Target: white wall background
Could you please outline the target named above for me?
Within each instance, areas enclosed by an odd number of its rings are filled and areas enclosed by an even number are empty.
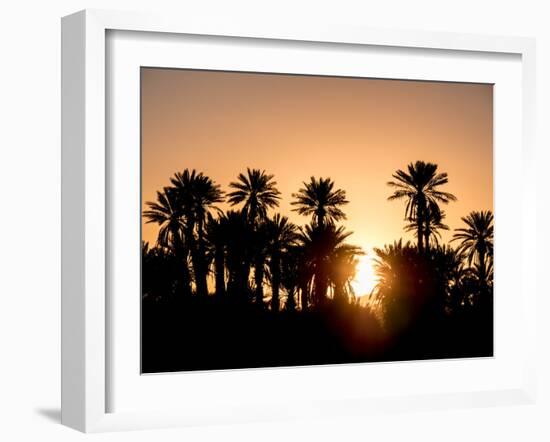
[[[11,0],[0,8],[0,166],[0,240],[3,247],[0,253],[0,441],[35,440],[76,441],[88,437],[59,425],[60,387],[60,122],[60,17],[86,7],[131,10],[165,10],[173,14],[193,14],[231,20],[232,16],[278,21],[346,23],[377,27],[535,36],[538,44],[538,141],[540,152],[538,160],[539,218],[539,280],[543,281],[547,262],[549,216],[547,167],[550,163],[550,139],[548,127],[550,120],[550,14],[545,1],[449,0],[324,1],[272,0],[268,2],[239,0],[222,1],[154,0],[57,0],[53,1]],[[186,429],[94,435],[94,440],[108,441],[191,440],[195,441],[356,440],[390,441],[394,440],[457,441],[467,440],[550,441],[550,429],[547,423],[550,411],[550,327],[546,319],[550,312],[549,291],[540,284],[539,347],[540,396],[537,405],[530,406],[366,416],[362,418]]]

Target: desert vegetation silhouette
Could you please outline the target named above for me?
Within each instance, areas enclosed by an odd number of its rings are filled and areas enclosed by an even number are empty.
[[[493,213],[487,210],[475,211],[464,216],[448,244],[442,243],[441,231],[449,230],[442,207],[455,201],[457,197],[446,190],[450,178],[433,163],[417,161],[395,171],[387,185],[391,191],[387,200],[404,202],[404,230],[413,233],[417,244],[400,239],[373,250],[377,283],[371,294],[354,293],[353,284],[359,259],[368,252],[353,244],[352,233],[344,228],[346,193],[329,177],[310,177],[292,196],[292,210],[304,217],[304,225],[298,226],[278,211],[281,196],[274,176],[263,170],[249,168],[230,183],[227,192],[203,173],[187,169],[175,173],[142,213],[144,221],[159,226],[156,244],[142,243],[142,372],[158,372],[439,358],[492,356],[493,350]],[[219,208],[223,202],[229,210]]]

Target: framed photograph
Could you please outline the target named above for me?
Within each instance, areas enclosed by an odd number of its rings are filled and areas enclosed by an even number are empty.
[[[62,221],[62,423],[85,432],[321,416],[446,407],[468,407],[533,402],[536,393],[534,357],[536,297],[534,269],[527,264],[535,234],[535,203],[529,191],[534,143],[534,43],[531,39],[309,25],[298,28],[262,23],[214,23],[102,11],[83,11],[62,19]]]

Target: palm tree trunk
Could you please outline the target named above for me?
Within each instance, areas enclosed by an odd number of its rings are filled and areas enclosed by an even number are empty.
[[[255,270],[254,274],[255,280],[255,299],[257,305],[263,305],[263,300],[264,294],[263,290],[264,268],[264,263],[263,258],[260,253],[258,253],[255,265]]]
[[[249,296],[250,294],[249,285],[249,281],[250,273],[251,269],[250,260],[245,260],[244,264],[238,271],[238,277],[237,281],[238,287],[238,296],[241,296],[243,299],[250,300]]]
[[[271,310],[275,312],[279,312],[279,307],[280,301],[279,302],[280,279],[281,275],[280,274],[280,261],[278,253],[274,253],[272,257],[271,273],[272,275],[272,289]]]
[[[229,294],[237,299],[242,300],[247,300],[246,292],[247,286],[246,282],[248,278],[245,275],[245,270],[242,265],[238,265],[230,270],[230,275],[228,285],[228,290]]]
[[[182,295],[187,298],[191,296],[192,295],[192,291],[190,282],[191,278],[189,272],[189,270],[186,263],[183,267],[182,273],[181,288]]]
[[[195,275],[196,283],[197,295],[202,296],[207,296],[208,292],[207,285],[207,264],[204,242],[203,221],[199,218],[197,227],[198,233],[197,255],[197,259],[198,263],[197,270]]]
[[[344,283],[340,281],[339,281],[334,284],[334,301],[337,302],[341,302],[345,300],[346,300],[345,292],[344,287]]]
[[[215,249],[214,265],[215,267],[215,288],[216,296],[220,297],[225,295],[226,287],[225,288],[224,265],[224,251],[222,245],[218,244]]]
[[[324,210],[324,209],[321,208],[318,212],[317,215],[318,227],[320,228],[324,227],[325,223],[325,218],[326,214]]]
[[[286,309],[289,311],[293,311],[296,309],[295,290],[293,289],[291,290],[289,290],[288,293],[286,304]]]
[[[191,260],[195,282],[195,286],[196,294],[200,296],[204,295],[204,287],[201,276],[202,272],[201,259],[199,252],[199,248],[194,234],[194,224],[189,221],[188,220],[186,230],[186,241],[190,250]]]
[[[417,222],[417,243],[418,251],[421,255],[422,254],[424,249],[423,246],[423,232],[422,223],[418,217]]]
[[[191,296],[192,292],[191,285],[191,277],[188,265],[188,257],[189,253],[188,249],[184,245],[183,241],[180,236],[178,232],[175,232],[174,237],[175,238],[173,251],[176,257],[182,264],[181,271],[181,279],[179,282],[178,292],[181,290],[182,295],[185,297]]]
[[[191,286],[191,277],[187,261],[188,252],[186,250],[184,254],[182,252],[181,261],[182,265],[181,270],[181,274],[180,289],[184,297],[190,297],[192,293]]]
[[[308,291],[307,284],[305,284],[300,287],[301,301],[301,310],[305,312],[308,308]]]
[[[429,242],[430,234],[428,223],[430,221],[426,221],[426,225],[424,231],[424,246],[427,252],[428,250],[429,252],[430,246]]]
[[[314,296],[316,304],[322,304],[325,300],[327,296],[328,284],[327,271],[326,266],[322,259],[317,259],[317,264],[315,265]]]
[[[191,252],[191,258],[195,283],[195,290],[197,295],[201,297],[204,293],[203,290],[203,286],[201,283],[201,270],[202,272],[199,254],[196,245]]]
[[[482,287],[481,287],[483,292],[485,292],[487,285],[486,277],[485,272],[486,274],[485,261],[485,250],[480,250],[479,253],[479,279]]]
[[[237,277],[236,273],[234,269],[228,268],[228,272],[229,274],[227,288],[228,295],[235,295],[237,291]]]
[[[317,270],[315,278],[315,300],[318,305],[323,303],[325,301],[327,292],[328,286],[323,270]]]
[[[417,229],[418,251],[421,255],[424,251],[423,239],[424,238],[423,231],[425,212],[425,200],[421,194],[418,201],[417,214],[416,212]]]

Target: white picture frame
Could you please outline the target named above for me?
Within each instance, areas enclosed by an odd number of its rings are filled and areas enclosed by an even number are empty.
[[[63,18],[62,25],[62,423],[78,430],[88,432],[189,425],[220,422],[242,422],[265,419],[367,413],[371,410],[397,410],[478,406],[517,403],[530,403],[535,400],[535,338],[536,292],[534,266],[527,266],[527,256],[534,256],[535,197],[529,186],[534,154],[535,56],[535,40],[523,38],[349,28],[345,26],[309,24],[299,27],[280,24],[252,23],[214,23],[187,18],[161,17],[144,14],[87,10]],[[108,377],[113,358],[109,341],[110,306],[106,290],[108,283],[108,245],[112,231],[107,228],[109,195],[106,121],[109,116],[106,73],[108,51],[105,37],[109,31],[135,31],[185,35],[274,40],[287,42],[336,43],[343,45],[366,45],[387,48],[434,49],[444,51],[466,51],[482,57],[486,54],[512,54],[521,58],[521,121],[516,122],[521,131],[521,154],[524,189],[521,193],[522,212],[521,217],[521,294],[522,324],[526,343],[521,361],[522,371],[521,381],[506,388],[457,392],[437,391],[421,395],[391,394],[375,397],[351,397],[335,393],[325,398],[315,398],[307,408],[278,403],[258,413],[252,399],[226,398],[225,404],[236,410],[225,414],[202,409],[192,412],[183,407],[179,410],[135,411],[111,411],[109,405],[109,391],[113,388]],[[241,371],[231,379],[243,376]],[[230,375],[218,372],[217,377]],[[168,375],[162,382],[170,383]],[[343,368],[331,367],[332,372]]]

